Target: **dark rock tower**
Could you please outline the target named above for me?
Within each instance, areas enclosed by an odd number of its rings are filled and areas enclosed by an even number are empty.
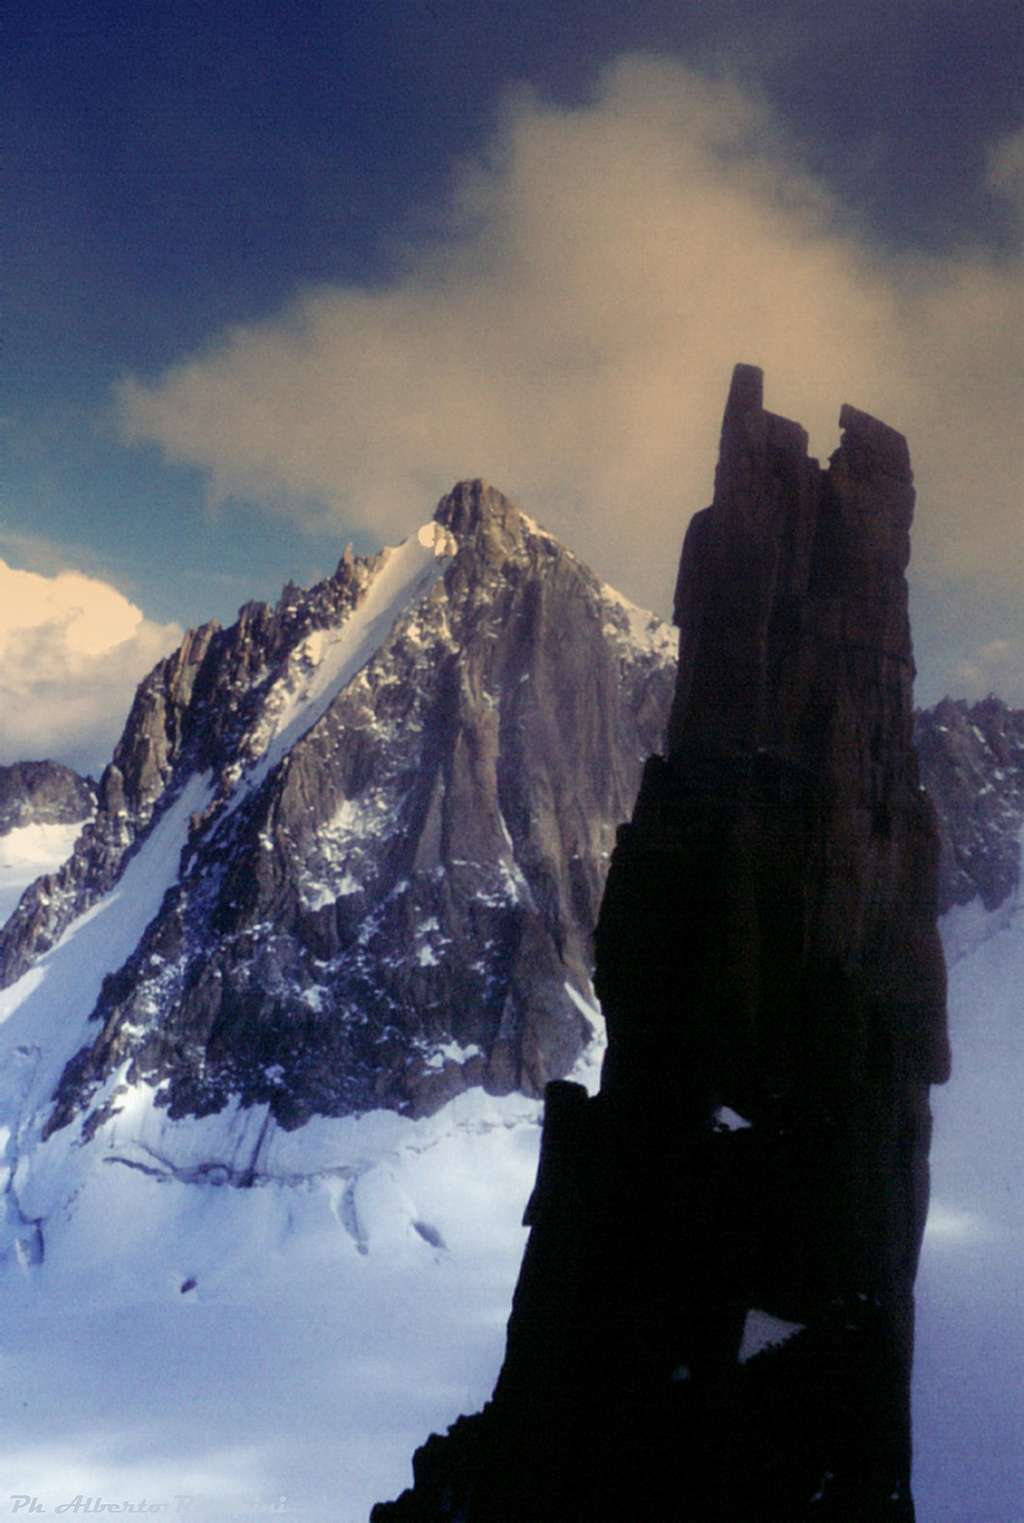
[[[676,601],[681,661],[665,756],[649,758],[631,823],[620,828],[597,929],[597,988],[607,1017],[609,1046],[598,1096],[566,1083],[548,1086],[543,1149],[504,1366],[491,1404],[416,1455],[416,1488],[374,1519],[459,1519],[466,1523],[779,1523],[912,1521],[909,1387],[913,1336],[913,1283],[928,1204],[929,1086],[948,1077],[944,962],[936,928],[937,831],[912,747],[912,658],[905,577],[914,497],[907,445],[896,431],[846,405],[839,416],[843,438],[826,471],[808,457],[805,431],[763,409],[761,371],[737,366],[726,408],[713,506],[694,517],[684,544]]]

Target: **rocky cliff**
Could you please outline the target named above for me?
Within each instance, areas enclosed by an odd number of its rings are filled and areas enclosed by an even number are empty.
[[[936,929],[939,842],[932,804],[921,787],[912,741],[912,658],[905,579],[914,496],[907,445],[897,432],[849,406],[841,411],[842,442],[825,470],[808,457],[802,428],[763,409],[761,372],[739,366],[728,398],[712,507],[694,517],[684,544],[676,602],[682,654],[665,750],[649,758],[630,824],[621,828],[598,921],[596,987],[607,1017],[609,1046],[598,1097],[568,1083],[549,1086],[542,1158],[527,1218],[532,1227],[510,1321],[505,1363],[490,1407],[418,1452],[413,1492],[374,1512],[374,1520],[585,1523],[602,1520],[882,1523],[911,1520],[909,1387],[915,1271],[928,1199],[929,1086],[948,1076],[944,960]]]
[[[265,1103],[279,1126],[385,1106],[426,1115],[469,1086],[539,1095],[548,1080],[569,1073],[590,1037],[591,936],[617,820],[627,808],[671,697],[675,641],[670,629],[623,600],[500,494],[479,481],[458,485],[416,536],[367,560],[346,553],[333,576],[307,592],[289,586],[276,606],[246,605],[234,627],[198,629],[141,684],[122,739],[99,784],[97,813],[67,864],[28,890],[0,937],[3,982],[11,985],[120,884],[129,868],[173,840],[163,903],[105,977],[85,1037],[64,1065],[46,1132],[84,1121],[85,1138],[119,1109],[132,1086],[149,1088],[173,1118]]]
[[[51,760],[21,762],[8,766],[0,766],[0,836],[33,825],[69,825],[84,821],[92,812],[95,804],[95,789],[90,780],[82,778],[70,768]]]
[[[947,698],[917,716],[915,739],[923,779],[936,806],[940,835],[940,909],[942,913],[977,902],[989,914],[1008,906],[1016,895],[1020,877],[1020,837],[1024,819],[1024,711],[1012,709],[993,695],[972,705]]]

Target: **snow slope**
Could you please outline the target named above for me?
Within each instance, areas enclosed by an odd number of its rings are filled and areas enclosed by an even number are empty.
[[[400,614],[425,594],[445,569],[457,547],[451,534],[439,523],[429,522],[397,546],[380,551],[381,562],[363,599],[338,629],[313,631],[293,653],[288,673],[269,690],[260,726],[248,740],[249,749],[259,758],[246,774],[228,813],[232,813],[250,792],[254,792],[300,738],[314,726],[357,672],[367,664],[386,639]]]
[[[284,1138],[261,1180],[249,1190],[217,1185],[217,1172],[155,1176],[114,1162],[94,1167],[59,1214],[44,1263],[5,1276],[6,1326],[2,1351],[0,1496],[35,1495],[49,1511],[77,1496],[156,1504],[173,1513],[181,1496],[194,1498],[188,1514],[205,1522],[251,1515],[272,1505],[308,1523],[357,1523],[374,1502],[408,1484],[411,1453],[427,1432],[487,1399],[500,1360],[507,1307],[525,1235],[517,1221],[535,1173],[538,1105],[520,1098],[494,1102],[476,1092],[427,1122],[403,1123],[391,1114],[313,1126],[315,1136]],[[217,1118],[222,1134],[161,1139],[163,1155],[203,1163],[230,1158],[239,1139]]]
[[[934,1092],[933,1198],[918,1288],[918,1330],[915,1379],[915,1472],[919,1523],[1017,1523],[1024,1518],[1024,1498],[1020,1462],[1024,1449],[1024,1406],[1019,1393],[1024,1364],[1024,1105],[1024,906],[1018,901],[1009,913],[996,911],[988,939],[981,939],[971,907],[947,917],[946,946],[969,944],[974,948],[950,965],[950,1008],[955,1070],[950,1084]],[[963,918],[970,922],[971,938],[963,936]]]
[[[45,1252],[39,1221],[51,1213],[51,1179],[60,1179],[64,1193],[77,1188],[74,1182],[89,1162],[87,1152],[72,1142],[68,1129],[43,1146],[39,1144],[51,1097],[64,1066],[88,1038],[88,1018],[98,998],[103,979],[127,959],[178,873],[180,852],[185,843],[190,814],[209,801],[209,782],[194,777],[167,811],[127,867],[116,887],[70,926],[58,943],[15,983],[0,992],[0,1145],[3,1149],[0,1174],[6,1223],[14,1235],[15,1256],[33,1262]]]
[[[0,1268],[6,1315],[0,1348],[0,1417],[6,1437],[0,1464],[0,1496],[34,1496],[51,1512],[79,1497],[186,1512],[201,1523],[278,1514],[313,1523],[354,1523],[408,1482],[410,1454],[427,1433],[486,1401],[502,1354],[504,1325],[524,1240],[519,1218],[533,1181],[539,1131],[536,1101],[465,1094],[428,1121],[411,1122],[386,1112],[279,1132],[257,1110],[171,1124],[149,1090],[137,1089],[74,1165],[35,1170],[22,1211],[45,1214],[43,1261],[11,1253]],[[1015,1523],[1023,1517],[1018,1468],[1024,1430],[1018,1391],[1024,1344],[1019,1268],[1024,1240],[1024,1193],[1017,1164],[1024,1151],[1018,1089],[1024,1069],[1024,1038],[1017,991],[1024,986],[1024,914],[1018,909],[950,969],[958,1074],[936,1098],[934,1203],[920,1282],[916,1398],[918,1523]],[[154,901],[173,861],[190,797],[168,816],[117,904],[105,903],[70,931],[65,943],[88,937],[93,972]],[[79,1021],[85,996],[68,1007],[70,1022]],[[67,1148],[60,1132],[40,1150]],[[54,1018],[57,1048],[68,1035]]]
[[[526,1234],[519,1221],[535,1175],[540,1105],[516,1095],[497,1100],[472,1090],[430,1119],[412,1122],[386,1111],[338,1121],[319,1120],[290,1135],[267,1126],[261,1112],[227,1112],[200,1122],[170,1123],[146,1091],[132,1091],[122,1113],[97,1134],[71,1195],[35,1193],[33,1208],[47,1207],[45,1255],[40,1263],[10,1257],[0,1273],[8,1313],[2,1345],[0,1495],[36,1497],[49,1512],[77,1497],[181,1510],[204,1523],[259,1515],[271,1508],[308,1523],[358,1523],[374,1503],[409,1484],[411,1455],[424,1436],[487,1400],[502,1356],[505,1322]],[[254,1156],[260,1167],[250,1188],[231,1188]]]
[[[0,926],[7,920],[15,908],[25,888],[38,877],[54,872],[69,856],[85,822],[80,821],[70,824],[32,824],[15,828],[0,837]]]

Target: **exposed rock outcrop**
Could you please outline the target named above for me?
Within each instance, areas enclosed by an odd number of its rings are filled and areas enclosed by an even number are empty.
[[[947,698],[916,717],[915,740],[924,781],[938,813],[940,840],[939,906],[942,913],[977,900],[988,913],[1010,906],[1020,881],[1020,837],[1024,819],[1024,710],[1013,710],[994,695],[972,705]]]
[[[8,766],[0,766],[0,836],[29,825],[73,824],[86,819],[95,806],[95,791],[91,782],[81,777],[70,768],[51,760],[19,762]]]
[[[119,1106],[121,1086],[150,1085],[173,1117],[217,1112],[229,1101],[268,1105],[280,1126],[385,1106],[427,1115],[470,1086],[540,1095],[546,1082],[569,1072],[589,1040],[590,942],[617,822],[634,797],[645,755],[658,740],[674,682],[674,639],[668,626],[628,604],[502,495],[478,480],[459,484],[438,506],[435,518],[401,546],[367,559],[344,555],[334,575],[307,592],[289,586],[275,607],[246,604],[235,627],[198,629],[141,684],[122,739],[100,783],[98,812],[66,866],[28,892],[0,938],[2,981],[11,983],[112,887],[188,788],[200,798],[170,890],[128,959],[108,975],[93,1013],[92,1034],[64,1069],[48,1130],[85,1121],[85,1135]]]
[[[598,923],[596,987],[607,1015],[609,1046],[598,1096],[568,1084],[549,1086],[542,1161],[526,1219],[532,1227],[510,1321],[506,1360],[490,1406],[417,1454],[414,1491],[374,1512],[374,1522],[547,1523],[799,1523],[905,1523],[912,1518],[909,1391],[915,1271],[928,1200],[929,1086],[948,1077],[944,960],[936,929],[938,835],[912,747],[912,661],[905,579],[914,498],[907,445],[897,432],[848,406],[841,411],[842,442],[825,471],[807,456],[803,429],[763,409],[760,371],[738,366],[726,409],[713,506],[695,517],[685,539],[676,602],[681,657],[666,754],[649,758],[631,822],[620,830]]]

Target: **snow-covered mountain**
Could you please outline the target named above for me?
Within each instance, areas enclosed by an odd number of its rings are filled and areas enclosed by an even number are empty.
[[[624,600],[499,494],[477,482],[460,485],[410,540],[365,561],[346,554],[333,577],[307,592],[288,587],[277,606],[247,605],[233,629],[201,628],[143,682],[89,822],[68,861],[31,886],[0,936],[0,1124],[4,1147],[1,1279],[16,1313],[7,1349],[25,1354],[2,1399],[13,1440],[0,1463],[0,1487],[56,1505],[77,1495],[201,1495],[204,1520],[283,1494],[312,1518],[356,1519],[397,1484],[421,1431],[478,1399],[492,1377],[523,1237],[518,1221],[535,1165],[540,1090],[548,1077],[595,1068],[601,1044],[590,984],[590,940],[615,827],[630,809],[644,756],[659,743],[674,677],[676,635]],[[74,1346],[112,1417],[66,1403],[69,1349]],[[271,1432],[262,1370],[277,1391]],[[127,1349],[136,1372],[125,1387],[118,1358]],[[39,1366],[39,1337],[55,1357]]]
[[[77,1047],[67,1052],[48,1134],[86,1118],[87,1135],[120,1110],[122,1089],[145,1085],[171,1118],[258,1106],[281,1127],[385,1105],[411,1115],[426,1115],[466,1088],[539,1095],[548,1079],[568,1072],[589,1042],[590,938],[615,825],[628,812],[644,752],[658,742],[676,646],[666,626],[626,604],[504,498],[477,482],[458,487],[416,536],[368,561],[344,558],[334,577],[305,594],[289,587],[275,609],[250,604],[231,630],[199,629],[143,683],[113,761],[100,782],[98,812],[65,868],[27,893],[0,940],[5,982],[14,983],[46,958],[96,970],[97,988],[81,995]],[[99,950],[111,892],[134,906],[115,948]]]
[[[1024,1361],[1024,1313],[1021,1306],[1020,1267],[1024,1260],[1024,1191],[1018,1162],[1024,1154],[1024,1132],[1020,1096],[1024,1072],[1024,912],[1020,867],[1024,804],[1024,714],[991,696],[978,704],[945,701],[918,717],[917,740],[924,778],[937,804],[943,841],[942,928],[949,973],[949,1009],[955,1068],[950,1084],[933,1092],[932,1204],[918,1289],[918,1328],[915,1378],[917,1493],[920,1523],[1008,1523],[1021,1517],[1019,1456],[1024,1450],[1024,1409],[1019,1398],[1019,1373]]]
[[[1024,820],[1024,711],[1012,709],[992,695],[972,705],[947,698],[917,716],[915,738],[923,779],[937,807],[941,836],[940,908],[947,917],[947,953],[953,960],[980,938],[984,939],[1011,911],[1020,874],[1020,835]]]

